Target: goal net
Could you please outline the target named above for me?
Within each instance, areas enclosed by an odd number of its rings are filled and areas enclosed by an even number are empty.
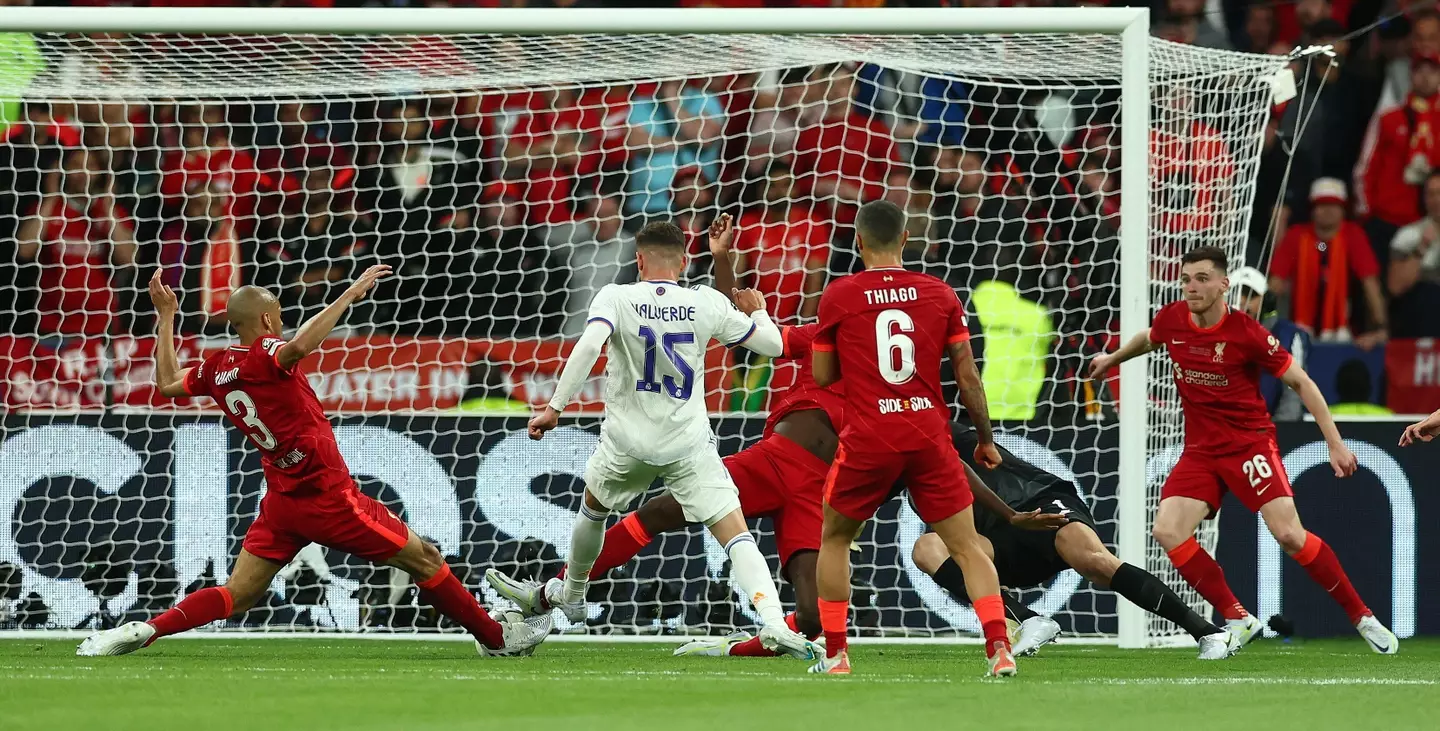
[[[252,282],[278,293],[291,329],[335,297],[365,265],[390,262],[398,273],[345,316],[332,339],[303,365],[359,484],[439,547],[466,583],[488,601],[484,567],[542,579],[560,569],[603,406],[599,370],[558,430],[537,443],[523,434],[527,409],[548,400],[565,353],[601,285],[635,279],[633,232],[650,219],[674,219],[693,239],[687,285],[712,281],[704,230],[719,212],[735,216],[741,281],[765,292],[773,316],[787,326],[811,320],[824,282],[857,269],[852,224],[858,202],[888,198],[911,213],[910,263],[953,284],[979,325],[983,369],[1004,447],[1079,484],[1111,546],[1120,544],[1122,454],[1139,448],[1147,457],[1142,516],[1149,518],[1181,437],[1180,412],[1167,370],[1152,361],[1144,403],[1117,403],[1114,382],[1097,386],[1080,378],[1089,356],[1117,344],[1123,307],[1122,255],[1148,261],[1150,306],[1174,300],[1178,255],[1197,244],[1216,244],[1241,259],[1276,58],[1209,51],[1146,38],[1129,49],[1112,33],[834,34],[226,34],[199,34],[33,32],[0,61],[0,269],[4,414],[0,470],[0,629],[83,629],[154,615],[191,590],[225,580],[265,488],[258,455],[206,400],[168,402],[153,391],[154,315],[143,286],[156,268],[181,297],[180,350],[183,367],[233,343],[222,316],[229,291]],[[723,634],[753,621],[734,608],[724,553],[699,528],[664,535],[592,588],[592,620],[563,631],[614,635]],[[446,628],[399,573],[313,546],[282,572],[261,605],[224,628],[273,631],[427,632]],[[925,526],[898,500],[884,507],[858,542],[854,575],[857,629],[870,637],[958,637],[979,629],[974,617],[915,568],[909,550]],[[795,366],[712,347],[703,379],[722,453],[756,441],[773,397],[795,379]],[[1121,223],[1120,188],[1144,196],[1144,168],[1121,165],[1124,57],[1149,53],[1149,216]],[[1114,638],[1120,631],[1116,599],[1069,572],[1023,596],[1075,635]],[[1146,530],[1123,554],[1183,586]],[[1119,415],[1149,423],[1144,443],[1121,444]],[[775,559],[770,521],[757,521],[763,545]],[[1144,635],[1161,640],[1176,628],[1152,621]]]

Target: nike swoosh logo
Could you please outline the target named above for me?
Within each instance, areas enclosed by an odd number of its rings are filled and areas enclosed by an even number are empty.
[[[1378,650],[1382,653],[1388,652],[1389,648],[1388,644],[1386,645],[1382,645],[1375,642],[1370,643]]]
[[[1267,490],[1268,490],[1272,483],[1267,483],[1264,487],[1257,490],[1256,493],[1257,496],[1262,495]]]
[[[1186,341],[1173,341],[1173,345],[1178,345],[1185,344]]]

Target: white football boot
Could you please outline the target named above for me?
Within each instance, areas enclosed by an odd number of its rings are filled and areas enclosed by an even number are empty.
[[[528,616],[547,614],[553,609],[559,609],[571,623],[583,623],[587,617],[587,607],[583,600],[575,603],[565,603],[564,579],[552,578],[544,584],[528,580],[516,580],[495,569],[487,569],[485,576],[487,581],[497,594],[516,604],[522,613]]]
[[[1033,655],[1040,647],[1055,641],[1061,632],[1061,626],[1051,618],[1042,616],[1035,616],[1027,619],[1020,623],[1018,638],[1014,643],[1012,653],[1017,657]]]
[[[1198,641],[1199,647],[1198,660],[1222,660],[1230,657],[1239,649],[1238,640],[1236,636],[1225,630],[1201,637]]]
[[[1225,629],[1234,637],[1233,648],[1237,651],[1250,643],[1260,636],[1263,630],[1263,625],[1259,619],[1251,615],[1247,615],[1244,619],[1226,621]]]
[[[1376,619],[1373,615],[1366,615],[1356,625],[1356,629],[1373,651],[1379,654],[1392,655],[1398,653],[1399,643],[1397,636]]]
[[[831,657],[827,657],[823,651],[815,664],[808,668],[808,673],[818,674],[851,675],[851,668],[846,649]]]
[[[814,660],[824,655],[824,648],[792,630],[783,621],[763,626],[758,634],[762,646],[781,655],[786,655],[803,660]]]
[[[97,632],[85,639],[77,648],[76,655],[85,657],[122,655],[131,653],[143,647],[154,637],[156,629],[147,623],[135,621],[110,629]]]
[[[673,656],[721,657],[729,654],[730,648],[737,644],[751,640],[753,636],[744,631],[736,631],[721,639],[705,638],[697,639],[686,643],[673,651]]]
[[[483,657],[500,657],[527,656],[533,654],[537,646],[545,640],[551,632],[552,620],[549,613],[527,617],[518,612],[492,612],[491,617],[501,624],[503,633],[503,646],[499,648],[490,648],[476,640],[477,653]]]

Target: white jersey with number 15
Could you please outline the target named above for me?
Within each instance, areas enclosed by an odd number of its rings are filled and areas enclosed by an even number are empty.
[[[678,461],[709,443],[713,437],[705,402],[704,364],[706,347],[712,338],[730,347],[742,344],[755,332],[755,320],[737,310],[723,294],[706,287],[688,289],[668,281],[648,281],[625,285],[611,284],[602,288],[590,305],[589,320],[603,322],[611,326],[607,358],[606,413],[601,437],[621,452],[652,465],[665,465]]]

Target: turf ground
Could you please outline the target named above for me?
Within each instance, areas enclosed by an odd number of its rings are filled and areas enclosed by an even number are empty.
[[[856,674],[848,678],[808,677],[803,663],[787,659],[671,658],[668,645],[546,644],[532,659],[480,659],[464,643],[306,639],[170,640],[135,655],[111,658],[75,658],[74,641],[0,640],[0,730],[96,729],[405,730],[488,728],[605,730],[680,729],[874,729],[888,731],[969,728],[1181,731],[1187,729],[1384,729],[1440,729],[1440,640],[1408,640],[1397,657],[1374,656],[1358,638],[1292,643],[1261,641],[1227,662],[1200,663],[1190,650],[1127,651],[1101,646],[1052,646],[1020,664],[1021,676],[1009,681],[985,680],[979,646],[861,646],[852,649]]]

